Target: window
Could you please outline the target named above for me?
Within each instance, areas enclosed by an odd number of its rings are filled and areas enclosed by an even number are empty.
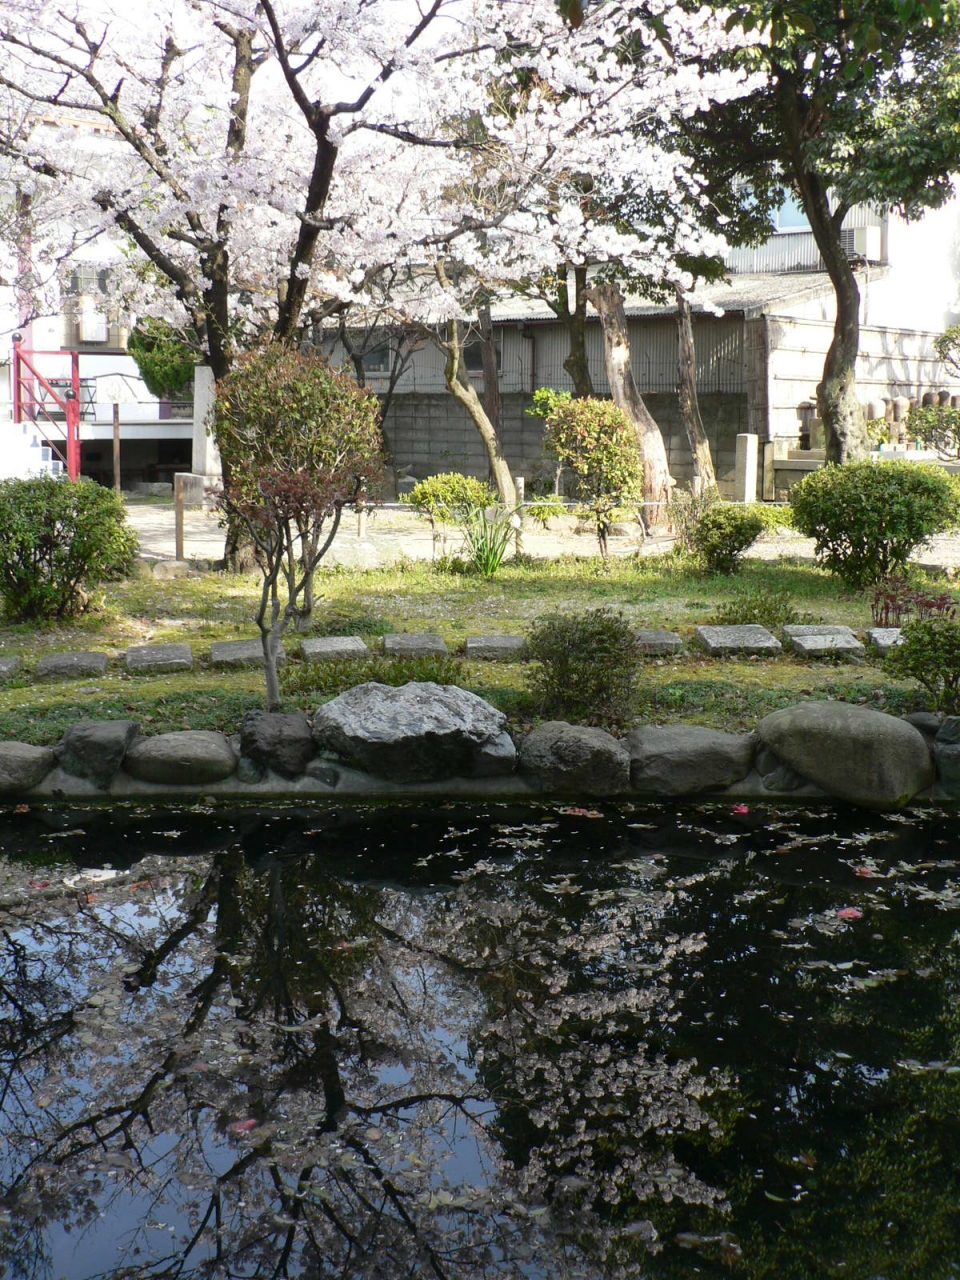
[[[103,295],[107,293],[109,285],[109,269],[86,263],[77,265],[71,270],[67,286],[67,292],[74,297]]]
[[[94,379],[80,379],[80,420],[94,420],[96,416],[96,383]],[[50,419],[64,421],[65,414],[43,385],[38,383],[36,388],[38,401]],[[48,378],[47,381],[51,387],[62,399],[66,399],[66,393],[72,389],[72,381],[68,378]]]
[[[388,374],[391,370],[391,362],[392,354],[389,345],[384,345],[363,353],[361,357],[361,363],[365,373]]]
[[[480,337],[474,337],[469,339],[464,343],[463,354],[465,368],[469,373],[482,375],[483,371],[482,344]],[[502,342],[498,334],[494,342],[496,357],[496,365],[499,374],[502,358]]]
[[[795,232],[802,231],[809,232],[811,228],[809,222],[800,202],[794,197],[790,196],[776,213],[776,224],[778,232]]]

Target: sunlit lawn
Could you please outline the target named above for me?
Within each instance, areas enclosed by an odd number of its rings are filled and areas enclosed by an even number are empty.
[[[459,655],[467,635],[496,633],[522,635],[540,614],[608,607],[621,610],[635,627],[672,629],[689,639],[697,625],[714,620],[718,609],[745,594],[782,593],[804,621],[845,623],[858,630],[871,625],[869,598],[846,593],[829,575],[804,562],[747,560],[740,575],[725,577],[705,575],[673,556],[614,559],[606,565],[594,557],[506,564],[492,580],[440,570],[423,561],[380,570],[332,569],[320,571],[313,634],[360,634],[374,647],[386,632],[434,632],[444,637],[454,656],[450,661],[410,663],[402,672],[408,677],[458,682],[501,706],[515,724],[531,723],[537,710],[526,693],[525,665],[467,662]],[[186,727],[236,730],[244,710],[263,705],[263,675],[256,670],[226,673],[208,666],[213,641],[254,638],[259,579],[208,573],[198,578],[159,582],[146,572],[138,578],[102,588],[93,610],[68,626],[0,626],[0,654],[20,654],[25,661],[22,677],[0,688],[0,736],[38,743],[56,742],[68,724],[84,718],[132,717],[153,733]],[[807,696],[840,698],[901,711],[924,706],[921,690],[889,678],[880,666],[805,662],[786,655],[774,660],[715,660],[688,649],[681,657],[643,661],[635,709],[638,722],[694,722],[732,730],[750,728],[762,714]],[[323,670],[299,664],[297,636],[288,636],[288,706],[308,709],[359,679],[383,678],[383,660],[361,669],[345,663]],[[41,655],[67,649],[97,649],[111,656],[105,678],[35,686],[30,675]],[[154,677],[130,677],[123,668],[122,654],[129,645],[189,641],[197,663],[193,672]]]

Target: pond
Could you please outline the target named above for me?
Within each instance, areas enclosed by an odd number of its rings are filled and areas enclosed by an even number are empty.
[[[724,807],[439,806],[225,813],[219,810],[9,811],[0,821],[0,1274],[13,1280],[191,1277],[493,1278],[742,1277],[946,1280],[960,1272],[960,818],[928,809],[884,818],[851,811]]]

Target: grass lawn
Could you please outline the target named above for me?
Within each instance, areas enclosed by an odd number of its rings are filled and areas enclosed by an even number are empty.
[[[441,571],[422,561],[382,570],[331,569],[320,571],[314,634],[360,634],[370,639],[388,632],[420,631],[442,634],[455,655],[449,659],[412,661],[393,671],[382,657],[364,665],[307,666],[299,662],[297,636],[287,636],[290,661],[283,676],[288,706],[306,710],[361,679],[431,679],[460,684],[503,708],[515,728],[534,722],[538,711],[527,692],[525,665],[468,662],[458,655],[467,634],[523,634],[538,615],[608,606],[621,610],[636,627],[672,629],[689,638],[697,624],[717,621],[721,612],[746,597],[742,620],[763,603],[792,607],[801,621],[843,623],[857,629],[871,625],[869,597],[848,594],[826,573],[800,562],[748,560],[738,576],[707,576],[684,562],[668,556],[602,562],[595,557],[506,564],[493,580]],[[21,654],[26,667],[21,677],[0,687],[0,739],[54,744],[69,724],[84,718],[134,717],[151,733],[184,728],[237,729],[244,710],[263,705],[264,685],[261,671],[225,672],[208,667],[212,642],[254,637],[258,578],[217,575],[160,582],[148,575],[102,588],[91,612],[65,626],[9,625],[0,627],[0,655]],[[635,722],[689,722],[735,731],[751,728],[762,715],[806,697],[838,698],[901,713],[926,706],[922,689],[887,676],[881,665],[802,661],[790,656],[759,660],[712,660],[690,650],[677,658],[643,660],[637,687]],[[96,649],[112,656],[105,678],[35,686],[31,673],[41,655],[68,649]],[[194,647],[194,671],[155,677],[127,676],[120,657],[129,645],[186,641]]]

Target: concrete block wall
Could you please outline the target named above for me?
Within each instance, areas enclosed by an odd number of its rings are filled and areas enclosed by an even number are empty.
[[[476,428],[460,405],[448,394],[411,393],[395,396],[384,427],[394,465],[398,468],[410,467],[416,479],[451,470],[486,479],[488,471],[486,452]],[[700,396],[700,410],[713,455],[722,494],[732,498],[737,434],[746,430],[747,400],[746,393],[713,393]],[[542,446],[542,421],[524,413],[532,398],[524,394],[511,394],[502,396],[502,439],[504,452],[513,473],[523,475],[529,480],[544,470]],[[689,483],[693,470],[676,394],[664,392],[647,395],[644,399],[664,434],[671,471],[680,486]]]

